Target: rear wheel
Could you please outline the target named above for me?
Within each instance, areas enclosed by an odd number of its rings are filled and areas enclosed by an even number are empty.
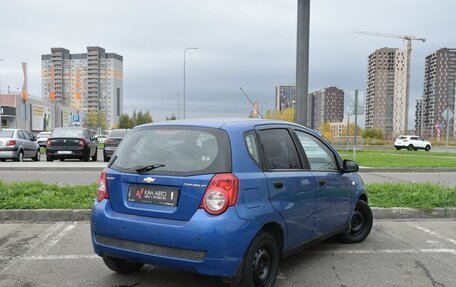
[[[396,147],[396,150],[401,150],[401,147]]]
[[[371,230],[373,223],[373,217],[371,209],[366,202],[362,200],[358,200],[358,201],[351,219],[350,230],[349,232],[338,235],[337,237],[341,242],[346,243],[358,243],[363,241],[369,234]]]
[[[36,154],[35,157],[31,158],[35,161],[40,161],[41,157],[40,149],[38,149]]]
[[[122,274],[130,274],[136,272],[140,270],[144,264],[142,263],[132,262],[125,260],[111,257],[103,256],[103,260],[106,266],[113,271]]]
[[[55,159],[51,156],[46,156],[46,161],[51,162]]]
[[[59,160],[63,162],[64,160],[65,162],[65,158],[60,158]]]
[[[425,147],[425,151],[430,151],[431,149],[430,145],[428,145]]]
[[[231,286],[245,287],[258,286],[272,287],[275,283],[277,275],[279,263],[279,250],[275,238],[269,233],[262,231],[260,231],[251,244],[245,256],[242,268],[241,279],[239,283]]]
[[[19,151],[17,156],[14,160],[14,161],[21,162],[23,161],[23,151],[21,151],[23,150]]]
[[[408,151],[412,151],[414,149],[413,145],[410,144],[407,148]]]

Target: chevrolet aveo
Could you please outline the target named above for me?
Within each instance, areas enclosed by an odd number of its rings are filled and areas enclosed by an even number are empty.
[[[207,275],[218,276],[234,286],[274,286],[281,258],[304,247],[333,236],[346,243],[362,242],[370,233],[373,219],[364,185],[357,172],[359,168],[355,162],[342,159],[332,147],[312,130],[289,122],[240,119],[207,119],[168,122],[144,125],[135,128],[124,138],[100,178],[91,219],[91,232],[94,250],[111,270],[126,274],[139,271],[144,264],[148,264],[192,271]]]

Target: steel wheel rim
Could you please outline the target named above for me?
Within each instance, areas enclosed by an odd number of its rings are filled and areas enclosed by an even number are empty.
[[[254,286],[265,286],[269,279],[271,273],[272,265],[272,257],[269,249],[265,246],[258,248],[253,258],[252,267]]]
[[[358,210],[355,210],[355,212],[352,217],[351,224],[351,233],[354,235],[356,235],[362,232],[366,223],[366,219],[364,214]]]

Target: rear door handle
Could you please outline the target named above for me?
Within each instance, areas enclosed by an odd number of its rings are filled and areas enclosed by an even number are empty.
[[[325,180],[324,179],[320,179],[319,182],[319,183],[321,186],[325,185]]]
[[[276,181],[273,183],[274,187],[278,188],[282,188],[284,185],[283,181]]]

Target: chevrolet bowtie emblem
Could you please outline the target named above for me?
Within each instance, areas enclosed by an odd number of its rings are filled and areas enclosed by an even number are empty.
[[[153,183],[155,180],[156,179],[151,177],[147,177],[143,179],[144,182],[149,183]]]

